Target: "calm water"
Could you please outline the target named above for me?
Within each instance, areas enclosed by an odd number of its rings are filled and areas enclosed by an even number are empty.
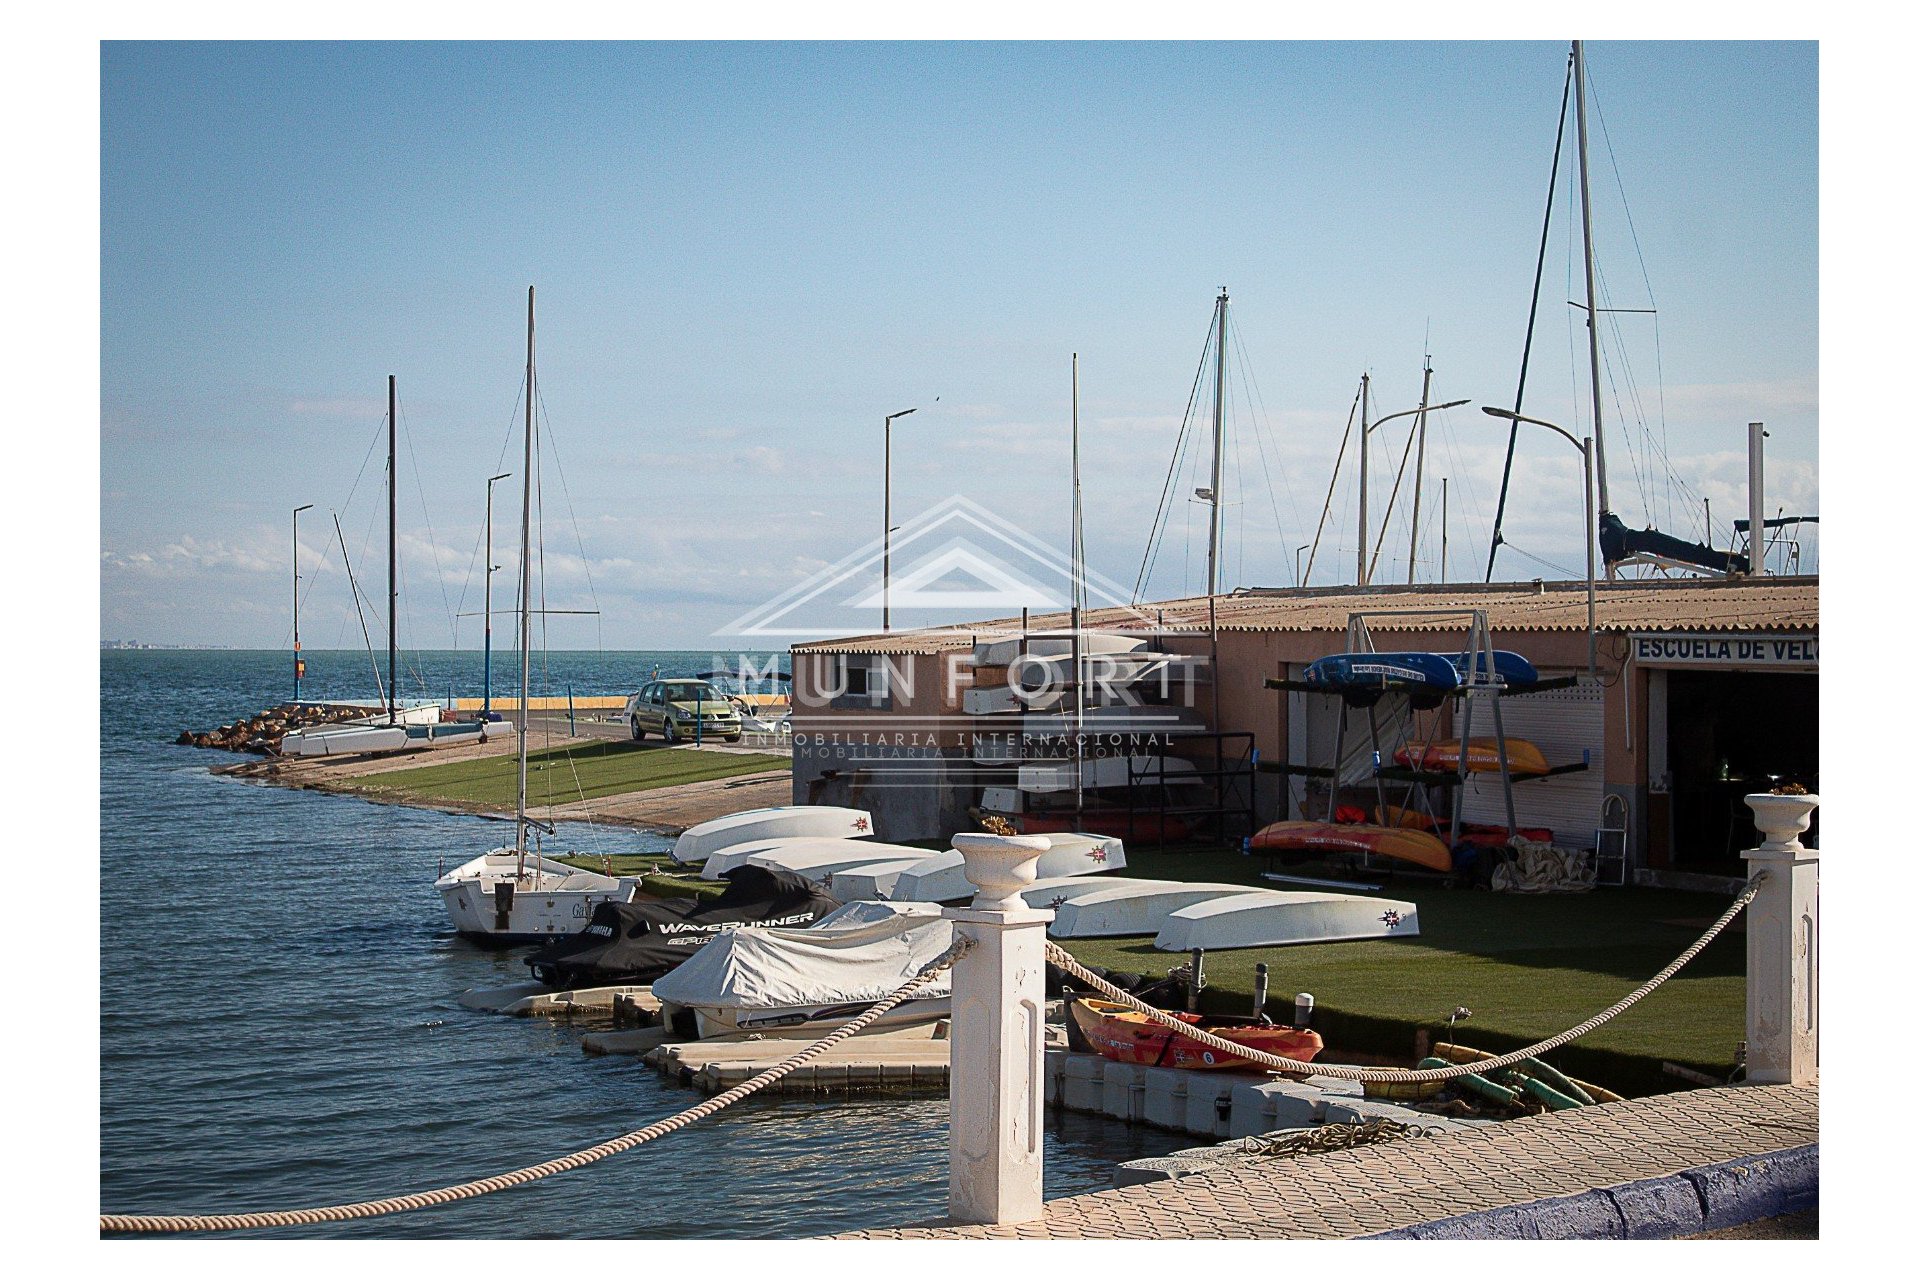
[[[431,884],[439,864],[470,858],[502,839],[499,823],[216,779],[207,770],[240,757],[170,744],[181,727],[210,728],[287,696],[286,655],[238,652],[102,652],[101,1202],[111,1212],[195,1212],[302,1207],[426,1189],[543,1161],[666,1116],[699,1100],[632,1059],[584,1055],[575,1026],[474,1014],[454,1002],[461,990],[525,979],[520,952],[489,952],[456,939]],[[754,1098],[635,1151],[537,1184],[448,1207],[290,1234],[410,1237],[795,1237],[936,1218],[945,1210],[945,1100]],[[1061,1112],[1047,1140],[1049,1197],[1105,1188],[1114,1163],[1190,1145],[1194,1139]],[[548,659],[548,687],[585,694],[627,691],[656,667],[669,676],[708,668],[711,654],[563,654]],[[308,696],[371,697],[365,655],[309,653]],[[608,852],[665,848],[665,839],[624,829],[562,828],[575,847]],[[420,662],[426,681],[476,691],[478,656],[427,654]]]

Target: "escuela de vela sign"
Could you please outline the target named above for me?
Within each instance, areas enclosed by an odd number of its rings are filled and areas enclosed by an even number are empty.
[[[1818,670],[1818,638],[1817,633],[1632,633],[1632,660],[1637,664],[1652,667],[1706,667],[1749,670]]]

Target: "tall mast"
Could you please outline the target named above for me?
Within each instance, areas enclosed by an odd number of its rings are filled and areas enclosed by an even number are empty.
[[[1084,809],[1084,657],[1081,633],[1084,605],[1084,548],[1083,544],[1078,411],[1078,368],[1076,351],[1072,358],[1071,430],[1071,515],[1072,573],[1071,636],[1074,708],[1074,790],[1077,831],[1080,825],[1078,819]]]
[[[1573,46],[1578,154],[1582,215],[1583,244],[1590,364],[1591,409],[1599,510],[1603,516],[1610,512],[1605,464],[1596,291],[1588,157],[1588,137],[1583,42],[1575,40]]]
[[[388,393],[389,451],[387,460],[389,509],[388,550],[389,607],[388,612],[388,663],[387,684],[389,724],[397,723],[397,555],[396,540],[397,516],[397,479],[396,456],[397,425],[395,376],[390,374]]]
[[[1423,370],[1423,383],[1419,414],[1416,420],[1418,439],[1415,481],[1413,495],[1407,583],[1411,586],[1415,580],[1415,572],[1423,481],[1427,418],[1427,410],[1432,370],[1429,355]]]
[[[527,311],[526,405],[524,433],[523,500],[520,577],[520,695],[521,709],[518,744],[516,812],[516,849],[524,855],[527,848],[527,815],[531,617],[531,514],[533,483],[535,370],[534,365],[534,288],[529,285]]]
[[[1218,570],[1219,549],[1222,521],[1222,478],[1224,423],[1225,353],[1227,338],[1228,293],[1223,286],[1216,302],[1216,364],[1212,468],[1211,476],[1212,493],[1208,556],[1208,593],[1210,597],[1217,594],[1219,589]]]
[[[1361,381],[1359,447],[1359,503],[1357,569],[1356,586],[1367,586],[1369,577],[1367,547],[1369,472],[1369,405],[1370,375],[1363,373]]]

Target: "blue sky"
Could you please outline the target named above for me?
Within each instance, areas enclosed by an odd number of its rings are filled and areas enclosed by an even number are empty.
[[[1107,578],[1134,581],[1219,286],[1232,293],[1228,582],[1290,584],[1298,545],[1310,541],[1359,374],[1373,374],[1377,415],[1417,404],[1423,351],[1432,353],[1435,400],[1511,403],[1565,61],[1563,43],[107,44],[101,62],[101,630],[104,637],[273,647],[287,639],[287,514],[298,504],[313,582],[302,626],[310,648],[357,634],[326,514],[340,507],[363,587],[378,596],[377,473],[354,480],[381,421],[386,374],[400,378],[404,632],[415,645],[446,644],[454,611],[477,609],[481,497],[514,425],[526,285],[539,286],[541,393],[561,469],[547,469],[548,603],[604,610],[555,645],[705,646],[713,630],[879,535],[881,415],[918,405],[895,429],[895,521],[957,494],[1064,546],[1069,356],[1079,351],[1090,561]],[[1697,537],[1703,497],[1720,525],[1744,509],[1744,423],[1769,423],[1769,504],[1818,511],[1817,53],[1814,44],[1621,43],[1593,42],[1596,232],[1608,306],[1659,309],[1609,326],[1608,445],[1616,510]],[[1501,577],[1550,576],[1581,563],[1577,455],[1542,433],[1522,443]],[[1429,436],[1429,513],[1449,475],[1451,576],[1479,577],[1505,433],[1472,407],[1437,416]],[[1530,411],[1582,430],[1584,349],[1565,303],[1580,287],[1563,180],[1528,403]],[[1199,587],[1204,510],[1177,503],[1149,595]],[[1351,581],[1353,487],[1343,478],[1313,581]],[[1376,516],[1406,440],[1404,418],[1375,437]],[[1434,577],[1438,539],[1430,533],[1415,568]],[[1404,516],[1387,550],[1405,580]],[[501,521],[495,559],[511,555],[511,516]]]

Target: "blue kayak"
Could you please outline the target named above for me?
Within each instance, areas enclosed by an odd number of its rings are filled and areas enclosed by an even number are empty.
[[[1491,653],[1493,672],[1500,682],[1510,687],[1530,686],[1539,682],[1540,677],[1537,669],[1529,659],[1513,651],[1495,650]],[[1475,657],[1480,657],[1483,672],[1485,664],[1485,656],[1467,652],[1451,656],[1448,661],[1455,671],[1458,684],[1470,683]]]
[[[1350,653],[1330,655],[1317,660],[1306,668],[1304,682],[1326,687],[1329,692],[1399,690],[1443,693],[1459,687],[1461,676],[1452,659],[1444,655],[1422,652],[1397,653]]]

